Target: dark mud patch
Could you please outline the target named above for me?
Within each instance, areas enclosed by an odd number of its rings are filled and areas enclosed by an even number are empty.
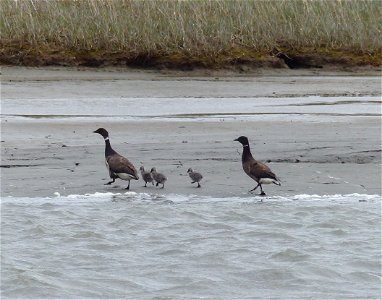
[[[116,66],[143,69],[191,71],[197,69],[224,69],[231,70],[241,73],[248,73],[260,68],[288,68],[293,69],[320,68],[334,68],[340,70],[347,70],[365,66],[377,68],[381,66],[382,60],[382,55],[380,51],[373,53],[366,53],[343,49],[336,50],[311,48],[297,49],[282,49],[284,53],[298,63],[298,67],[294,66],[275,54],[246,47],[234,47],[215,53],[208,53],[192,54],[180,51],[174,52],[142,53],[132,53],[128,51],[122,51],[94,49],[90,50],[84,49],[68,49],[55,45],[48,45],[41,47],[34,45],[20,45],[20,43],[7,41],[7,43],[0,43],[0,64],[10,65],[39,67],[44,66],[71,66],[90,67],[94,68]]]
[[[294,107],[315,106],[325,106],[344,105],[364,104],[376,104],[380,105],[382,101],[370,100],[371,101],[363,100],[355,100],[353,101],[346,100],[342,101],[338,101],[328,102],[324,101],[316,102],[310,102],[293,104],[277,105],[272,105],[274,106],[278,106],[283,107],[281,106]],[[348,96],[356,96],[354,95],[341,95],[345,97]],[[363,95],[366,96],[379,96],[377,95]],[[356,95],[359,96],[361,95]]]
[[[298,157],[292,157],[276,159],[269,159],[265,161],[268,163],[272,162],[277,163],[317,163],[321,164],[330,163],[339,164],[337,163],[346,164],[369,164],[371,163],[380,164],[382,160],[381,150],[369,150],[357,152],[347,153],[336,155],[331,154],[329,155],[325,155],[317,157],[308,157],[301,155]],[[322,147],[323,150],[325,147]]]
[[[178,164],[183,165],[182,161],[215,161],[230,162],[234,162],[238,161],[236,159],[222,158],[183,158],[180,160],[181,159],[167,158],[157,158],[154,160],[163,161],[180,161],[175,164]]]
[[[323,116],[344,117],[348,116],[371,117],[379,117],[382,115],[379,113],[320,113],[322,112],[314,113],[316,112],[310,113],[280,112],[268,112],[250,113],[246,112],[230,113],[205,113],[185,114],[163,115],[151,116],[154,118],[183,118],[187,119],[189,118],[193,119],[202,118],[213,118],[236,117],[240,117],[263,116],[268,115],[275,116]]]
[[[0,168],[17,168],[32,167],[41,166],[43,165],[37,164],[30,165],[22,164],[2,164],[4,165],[0,165]]]

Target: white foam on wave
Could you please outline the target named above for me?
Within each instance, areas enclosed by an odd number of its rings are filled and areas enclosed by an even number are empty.
[[[60,204],[71,203],[73,204],[97,202],[120,201],[154,201],[158,202],[163,201],[169,201],[173,203],[218,202],[253,202],[274,203],[297,202],[315,202],[319,203],[326,202],[344,203],[355,202],[381,202],[382,198],[380,195],[372,194],[360,194],[356,193],[350,194],[335,194],[329,195],[307,194],[291,195],[275,196],[261,197],[254,195],[248,195],[229,197],[200,196],[196,195],[172,194],[140,193],[129,191],[124,193],[103,192],[99,192],[83,194],[72,194],[64,196],[57,192],[53,193],[54,197],[14,197],[12,196],[2,197],[1,203],[15,203],[19,204],[23,203],[28,204],[35,203],[33,204],[51,203]]]
[[[342,195],[343,194],[322,195],[315,194],[309,195],[311,194],[306,194],[296,195],[289,198],[289,199],[294,200],[306,200],[310,201],[329,200],[333,201],[340,200],[350,200],[355,201],[364,200],[368,201],[369,200],[381,200],[381,196],[380,195],[372,194],[365,194],[354,193],[350,194],[346,194]]]

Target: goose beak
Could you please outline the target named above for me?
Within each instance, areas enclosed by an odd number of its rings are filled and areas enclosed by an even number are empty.
[[[233,141],[238,141],[238,139],[234,139]]]

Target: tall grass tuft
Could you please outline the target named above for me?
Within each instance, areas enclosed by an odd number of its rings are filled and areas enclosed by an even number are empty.
[[[342,51],[372,55],[381,51],[381,33],[382,29],[381,4],[380,0],[321,0],[282,0],[278,1],[230,0],[199,1],[195,0],[90,0],[2,0],[0,20],[0,45],[4,54],[10,49],[40,53],[56,51],[74,55],[80,53],[101,53],[105,56],[123,52],[126,57],[132,59],[142,57],[192,57],[200,60],[215,62],[220,56],[244,56],[262,55],[269,52],[276,47],[289,51],[323,51],[327,53],[334,51]]]

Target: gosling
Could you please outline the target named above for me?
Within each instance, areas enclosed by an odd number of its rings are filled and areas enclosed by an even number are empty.
[[[192,181],[191,184],[195,183],[195,181],[198,185],[197,188],[200,188],[201,187],[200,182],[201,181],[203,177],[200,173],[196,172],[194,172],[192,168],[189,168],[187,172]]]
[[[164,184],[167,180],[167,178],[164,174],[160,173],[157,172],[155,167],[153,167],[150,172],[153,178],[156,182],[156,186],[159,186],[157,185],[162,184],[162,189],[164,188]]]
[[[152,185],[154,185],[154,181],[151,173],[147,171],[146,172],[143,166],[141,166],[140,169],[142,177],[142,178],[145,182],[145,183],[144,187],[148,187],[147,186],[148,181],[150,183],[151,181]]]

